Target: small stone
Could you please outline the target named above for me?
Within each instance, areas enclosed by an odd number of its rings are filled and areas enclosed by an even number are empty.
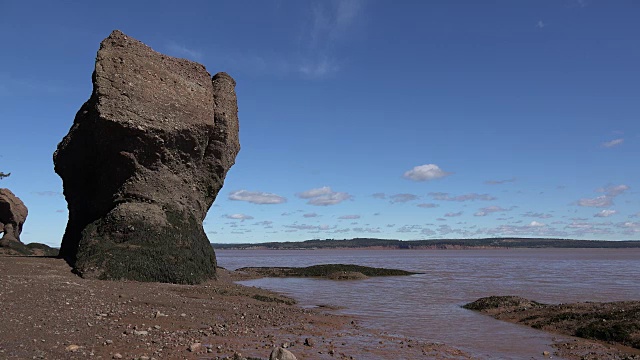
[[[297,360],[297,358],[289,351],[280,347],[273,350],[270,355],[269,360]]]
[[[201,343],[194,343],[190,345],[188,350],[192,352],[195,352],[200,349],[201,345]]]
[[[543,356],[548,357],[550,356],[550,352],[548,351],[544,351],[542,352]]]
[[[143,336],[148,335],[148,331],[143,330],[137,331],[139,330],[134,330],[133,333],[135,335],[139,335]]]
[[[79,345],[71,344],[66,347],[65,350],[69,352],[73,352],[77,351],[80,347]]]
[[[305,338],[304,343],[305,346],[311,347],[315,346],[315,341],[311,338]]]
[[[123,357],[120,353],[116,353],[111,357],[114,359],[122,359]]]

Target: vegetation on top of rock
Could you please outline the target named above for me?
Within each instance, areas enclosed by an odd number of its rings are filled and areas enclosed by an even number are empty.
[[[538,329],[574,336],[628,346],[640,349],[640,301],[634,301],[599,303],[595,302],[549,305],[514,296],[492,296],[479,299],[462,307],[491,315],[497,319],[523,324]]]
[[[463,305],[463,308],[470,309],[468,310],[482,311],[490,309],[519,307],[520,308],[530,308],[544,306],[543,304],[523,298],[515,296],[492,296],[488,297],[481,298],[471,303]]]
[[[359,273],[365,276],[396,276],[413,275],[418,273],[401,270],[371,267],[348,264],[325,264],[306,267],[245,267],[236,270],[239,271],[250,272],[261,276],[270,277],[326,277],[337,278],[339,273]]]
[[[53,257],[58,255],[59,250],[55,248],[52,248],[47,245],[39,243],[31,243],[26,245],[20,242],[15,241],[7,242],[0,241],[0,254],[6,255],[23,256],[38,256]]]

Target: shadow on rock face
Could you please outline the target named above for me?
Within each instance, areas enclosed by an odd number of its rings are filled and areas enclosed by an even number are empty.
[[[182,283],[198,283],[215,276],[215,254],[203,230],[202,222],[222,186],[227,172],[234,163],[239,149],[237,107],[234,80],[224,72],[211,77],[202,65],[183,59],[172,58],[156,52],[140,42],[116,30],[100,44],[93,76],[93,92],[90,98],[80,109],[69,132],[60,143],[54,155],[55,172],[62,178],[69,211],[69,219],[59,253],[82,277]]]

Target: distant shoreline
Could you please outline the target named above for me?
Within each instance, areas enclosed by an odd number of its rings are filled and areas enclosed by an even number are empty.
[[[560,249],[564,248],[576,249],[580,248],[595,249],[601,249],[640,248],[640,241],[636,240],[613,241],[536,238],[499,238],[465,239],[412,240],[408,241],[390,239],[357,238],[351,239],[337,240],[333,239],[319,240],[315,239],[298,242],[275,242],[234,244],[226,243],[212,243],[213,249],[224,250],[325,250],[331,249],[340,250],[352,249],[356,250],[441,250],[500,249],[531,248],[531,249],[550,248]]]

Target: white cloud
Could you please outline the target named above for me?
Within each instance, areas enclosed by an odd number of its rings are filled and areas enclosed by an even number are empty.
[[[425,181],[432,180],[444,177],[451,175],[451,173],[443,171],[440,167],[434,164],[426,164],[424,165],[416,166],[412,169],[405,172],[403,176],[408,179],[415,181]]]
[[[401,193],[403,194],[395,194],[390,196],[390,202],[393,203],[402,203],[411,201],[415,200],[419,198],[417,195],[405,193]]]
[[[624,184],[620,184],[620,185],[606,187],[597,189],[596,192],[605,193],[607,196],[614,197],[619,195],[630,189],[630,187]]]
[[[373,228],[369,227],[365,228],[357,227],[358,228],[353,228],[352,231],[358,233],[381,233],[380,228]]]
[[[333,192],[330,187],[326,187],[316,188],[303,192],[295,194],[300,198],[305,199],[307,199],[331,194]]]
[[[509,178],[511,179],[499,180],[489,180],[485,181],[485,184],[492,185],[496,185],[508,183],[517,181],[516,180],[516,178]]]
[[[452,213],[452,212],[444,214],[445,217],[457,217],[462,215],[463,213],[463,211],[458,211],[460,212]]]
[[[553,217],[553,215],[544,213],[527,212],[521,216],[530,217],[532,217],[544,219]]]
[[[620,139],[616,139],[600,144],[604,147],[609,148],[614,147],[620,145],[624,142],[624,139],[622,138],[618,138]]]
[[[325,224],[323,225],[316,225],[298,224],[295,224],[291,225],[286,225],[284,226],[291,229],[302,230],[309,230],[324,231],[334,229],[337,227],[335,226],[331,227],[331,226]]]
[[[474,213],[474,216],[486,216],[489,214],[497,212],[509,211],[511,209],[506,209],[499,206],[488,206],[490,207],[481,208],[478,212]]]
[[[338,217],[338,219],[360,219],[361,216],[359,215],[345,215]]]
[[[330,187],[326,187],[316,188],[300,193],[295,194],[300,198],[309,200],[307,204],[318,206],[322,206],[335,205],[340,203],[346,200],[352,199],[354,197],[348,193],[342,192],[334,192]]]
[[[585,207],[608,207],[612,205],[613,203],[612,198],[608,196],[605,195],[594,198],[585,198],[578,200],[577,205]]]
[[[460,195],[456,196],[452,196],[448,193],[438,192],[432,192],[427,195],[431,196],[434,200],[452,201],[471,201],[480,200],[487,201],[496,200],[496,198],[487,194],[481,194],[473,193]]]
[[[540,222],[534,221],[533,221],[528,225],[531,227],[541,227],[545,226],[545,224]]]
[[[245,190],[233,191],[229,196],[229,200],[244,201],[256,204],[279,204],[283,203],[287,201],[287,199],[283,197],[276,194],[263,192],[253,192]]]
[[[432,203],[421,203],[416,205],[416,206],[422,208],[435,208],[439,206],[438,204]]]
[[[617,212],[616,210],[612,210],[606,209],[608,210],[602,210],[594,215],[594,217],[608,217],[616,214]]]
[[[229,214],[225,215],[226,218],[236,220],[241,220],[241,221],[254,219],[252,216],[244,214],[240,214],[240,213],[238,214]]]
[[[540,28],[544,28],[547,24],[545,23],[541,20],[539,20],[536,25],[536,27]]]
[[[596,192],[602,193],[606,194],[593,198],[584,198],[577,201],[577,206],[590,207],[610,207],[613,203],[613,199],[617,196],[625,192],[631,188],[624,184],[622,184],[613,186],[613,185],[597,189],[596,188]]]

